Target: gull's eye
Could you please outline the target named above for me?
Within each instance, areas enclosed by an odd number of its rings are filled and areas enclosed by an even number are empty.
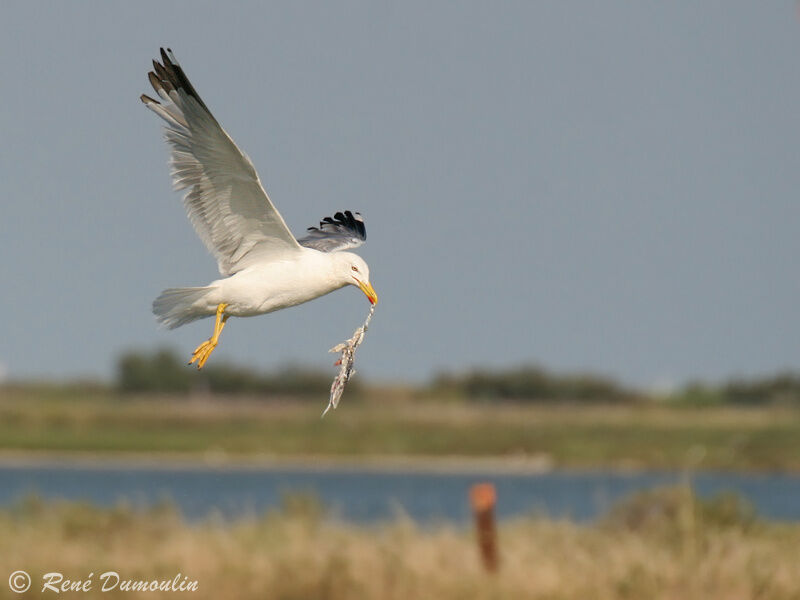
[[[357,267],[354,265],[352,267],[351,265],[351,269],[355,272],[358,272],[359,271]]]

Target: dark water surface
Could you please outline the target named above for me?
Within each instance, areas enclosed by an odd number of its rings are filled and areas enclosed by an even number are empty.
[[[0,465],[0,505],[8,505],[31,493],[47,499],[85,500],[101,505],[111,505],[122,500],[141,507],[168,499],[176,503],[188,518],[199,518],[216,513],[231,517],[255,514],[280,505],[283,494],[294,492],[313,493],[337,516],[356,522],[369,522],[393,517],[401,511],[420,522],[442,521],[463,522],[470,516],[467,495],[471,484],[490,481],[497,487],[499,517],[509,517],[539,512],[555,517],[569,517],[580,521],[589,520],[605,512],[614,501],[633,492],[681,481],[680,474],[666,472],[558,471],[536,474],[499,474],[488,471],[446,473],[348,468],[249,467],[229,468],[168,466],[156,467],[109,465],[98,466],[46,465]],[[771,519],[800,521],[800,475],[699,472],[692,476],[692,485],[698,494],[705,497],[724,491],[736,492],[753,504],[758,514]]]

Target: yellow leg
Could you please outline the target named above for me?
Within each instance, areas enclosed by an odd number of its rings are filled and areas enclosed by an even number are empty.
[[[217,345],[219,337],[230,315],[223,314],[227,304],[221,303],[217,307],[215,324],[213,334],[209,339],[198,346],[194,351],[191,359],[188,364],[192,364],[196,362],[198,370],[203,368],[206,362]]]

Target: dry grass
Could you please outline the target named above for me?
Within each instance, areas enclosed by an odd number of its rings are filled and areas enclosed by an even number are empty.
[[[325,519],[313,502],[292,502],[280,512],[231,523],[217,520],[186,524],[174,510],[166,506],[143,513],[123,508],[101,509],[75,504],[53,504],[30,500],[15,508],[0,513],[0,575],[26,568],[39,583],[44,572],[59,571],[71,579],[83,579],[93,572],[99,590],[98,574],[106,570],[117,570],[124,579],[171,579],[179,572],[199,581],[197,593],[72,593],[69,597],[138,598],[172,597],[257,599],[458,599],[599,599],[633,598],[689,600],[770,598],[774,600],[800,598],[800,526],[759,523],[731,502],[703,505],[679,488],[639,498],[613,511],[603,522],[587,526],[532,517],[500,525],[501,571],[493,576],[482,572],[471,531],[446,526],[426,530],[403,518],[378,526],[355,526]],[[17,597],[3,585],[0,597]]]

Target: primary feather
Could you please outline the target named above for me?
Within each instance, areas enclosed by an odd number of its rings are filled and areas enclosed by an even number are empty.
[[[237,146],[212,115],[187,78],[170,50],[161,49],[162,64],[153,60],[154,70],[147,75],[161,102],[143,94],[141,100],[166,122],[165,137],[170,146],[173,183],[176,190],[189,189],[183,200],[190,219],[198,235],[217,260],[220,274],[231,275],[274,254],[298,251],[300,246],[271,202],[250,160]]]

